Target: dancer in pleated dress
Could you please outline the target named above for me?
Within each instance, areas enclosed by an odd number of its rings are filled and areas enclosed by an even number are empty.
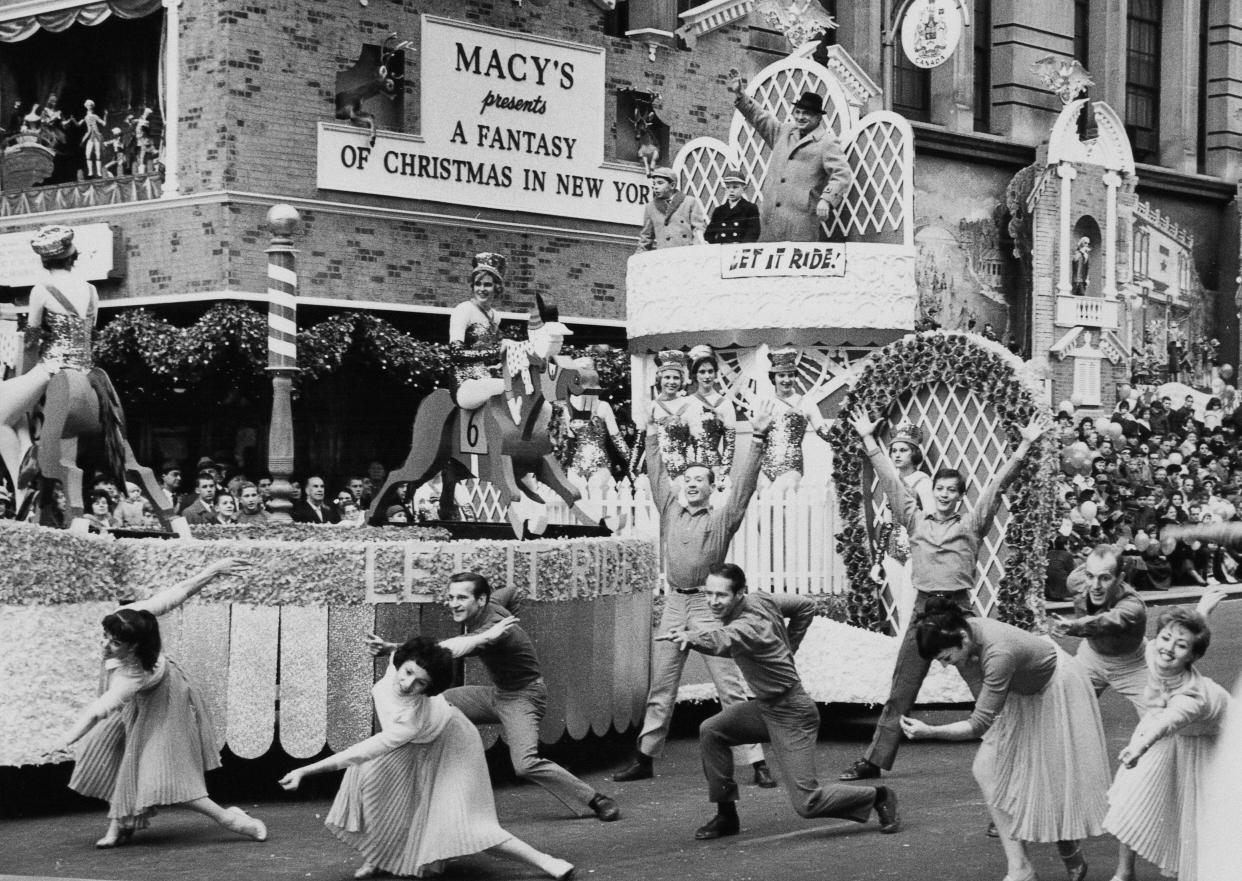
[[[380,721],[381,732],[321,761],[293,770],[278,782],[287,790],[296,790],[305,776],[348,768],[325,823],[335,835],[361,852],[365,861],[353,876],[366,879],[385,873],[426,878],[442,872],[446,860],[484,851],[533,866],[553,878],[568,879],[575,869],[570,863],[538,851],[500,827],[480,737],[474,725],[440,695],[452,680],[452,654],[431,638],[416,637],[397,647],[387,672],[372,689],[376,714]],[[509,617],[492,628],[501,632],[518,619]]]
[[[136,829],[146,828],[157,807],[175,805],[203,814],[230,830],[258,841],[266,840],[266,826],[237,807],[224,809],[207,796],[204,773],[221,766],[214,728],[205,703],[180,667],[162,652],[158,618],[178,607],[218,576],[238,576],[249,570],[249,564],[228,558],[211,565],[190,578],[143,601],[128,604],[103,618],[105,665],[109,676],[106,691],[87,707],[62,742],[65,749],[82,740],[69,786],[81,794],[109,801],[109,828],[95,846],[106,849],[128,841]]]
[[[1006,881],[1029,881],[1037,876],[1027,854],[1026,842],[1056,842],[1071,881],[1082,881],[1087,871],[1079,840],[1102,833],[1109,785],[1107,751],[1101,719],[1090,678],[1085,669],[1049,639],[996,620],[966,616],[953,600],[933,595],[913,624],[920,656],[956,666],[976,697],[976,706],[969,720],[933,726],[903,715],[900,726],[907,737],[955,740],[983,739],[972,768],[998,830],[1007,861]]]
[[[1109,794],[1110,807],[1103,826],[1121,843],[1121,854],[1114,881],[1135,881],[1135,853],[1157,866],[1163,875],[1186,881],[1224,876],[1201,874],[1198,869],[1197,831],[1205,818],[1204,790],[1221,723],[1232,700],[1224,688],[1198,672],[1194,664],[1207,650],[1211,636],[1205,616],[1196,611],[1172,607],[1159,616],[1155,638],[1146,647],[1148,676],[1142,719],[1120,756],[1121,764]]]

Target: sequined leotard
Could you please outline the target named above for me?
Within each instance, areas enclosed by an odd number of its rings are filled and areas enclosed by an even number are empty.
[[[88,372],[93,366],[91,327],[93,321],[77,316],[44,310],[41,330],[39,352],[40,360],[59,360],[64,367]]]
[[[731,467],[735,448],[736,430],[722,419],[721,413],[732,405],[725,396],[720,395],[714,404],[710,402],[701,394],[697,394],[694,399],[699,408],[699,421],[700,433],[696,441],[698,461],[715,469],[726,472]]]
[[[586,409],[579,409],[569,404],[569,431],[572,438],[569,442],[570,449],[569,468],[583,480],[588,480],[598,471],[608,469],[608,457],[605,445],[607,441],[607,432],[604,420],[593,412],[593,407]]]
[[[693,444],[690,425],[685,418],[684,412],[688,400],[682,397],[679,409],[673,410],[666,401],[656,399],[653,403],[652,418],[658,425],[659,450],[669,477],[675,479],[681,475],[692,460]]]
[[[466,325],[463,342],[452,344],[452,352],[454,375],[457,383],[472,379],[498,378],[501,374],[499,326],[494,312],[485,313],[471,302],[464,304],[472,307],[473,314]]]
[[[782,399],[776,399],[783,408],[778,409],[763,449],[762,472],[768,479],[774,481],[782,475],[791,472],[804,473],[804,464],[802,444],[810,419],[808,415],[796,406]]]

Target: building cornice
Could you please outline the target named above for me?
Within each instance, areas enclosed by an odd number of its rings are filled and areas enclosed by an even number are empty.
[[[347,202],[242,191],[210,191],[137,202],[94,206],[24,215],[11,215],[0,221],[0,231],[18,230],[38,225],[80,222],[87,218],[105,220],[130,215],[193,207],[240,204],[267,207],[277,203],[289,204],[299,209],[322,213],[408,221],[413,220],[443,226],[510,233],[523,232],[572,238],[576,240],[631,246],[636,244],[634,232],[612,233],[601,230],[556,226],[525,221],[511,221],[479,216],[477,212],[466,214],[386,207],[368,202]]]

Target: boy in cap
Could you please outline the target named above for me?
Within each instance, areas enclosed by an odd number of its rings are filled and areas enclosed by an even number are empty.
[[[705,244],[704,233],[706,225],[706,215],[701,203],[694,196],[677,191],[677,174],[668,167],[660,167],[651,172],[652,198],[644,208],[644,218],[638,245],[638,252],[671,247]]]
[[[791,122],[782,123],[772,114],[759,107],[744,91],[747,82],[734,70],[728,82],[728,89],[735,94],[737,109],[772,149],[760,199],[761,231],[759,241],[816,241],[820,239],[821,224],[829,220],[844,198],[853,176],[840,143],[831,131],[823,125],[824,108],[822,99],[817,93],[805,92],[793,106]]]
[[[715,244],[728,243],[746,243],[758,241],[760,234],[760,217],[757,205],[743,197],[747,181],[740,169],[732,168],[725,173],[723,180],[727,196],[726,201],[714,209],[710,218],[705,236],[707,242]]]

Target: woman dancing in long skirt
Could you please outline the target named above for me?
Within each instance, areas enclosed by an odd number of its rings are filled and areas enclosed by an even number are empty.
[[[452,654],[428,637],[414,637],[395,650],[388,671],[372,689],[375,709],[383,731],[330,757],[290,772],[278,782],[287,790],[297,790],[304,776],[348,768],[325,823],[335,835],[361,852],[365,860],[354,876],[368,879],[384,872],[421,878],[440,873],[446,860],[485,851],[534,866],[552,878],[569,879],[575,868],[569,863],[536,850],[499,826],[480,737],[474,725],[439,694],[452,683]],[[494,626],[502,630],[518,620],[510,617]]]
[[[1109,794],[1110,806],[1103,825],[1121,844],[1121,854],[1114,881],[1135,881],[1135,853],[1156,865],[1164,875],[1186,881],[1198,879],[1197,831],[1205,817],[1203,794],[1221,722],[1231,702],[1228,691],[1196,670],[1193,664],[1205,654],[1211,639],[1206,617],[1196,611],[1172,607],[1159,616],[1156,638],[1147,645],[1146,656],[1149,677],[1144,696],[1145,711],[1127,746],[1120,753],[1121,766]]]
[[[221,766],[214,730],[206,705],[179,666],[162,652],[158,618],[181,605],[219,575],[240,575],[251,567],[246,563],[229,559],[210,565],[197,574],[147,600],[125,605],[103,619],[105,665],[109,671],[106,691],[86,708],[64,740],[65,750],[82,739],[70,785],[77,793],[109,801],[109,828],[95,846],[108,849],[128,840],[136,829],[146,828],[157,806],[177,805],[203,814],[230,830],[258,841],[266,840],[266,826],[237,807],[225,810],[208,797],[203,773]]]
[[[1092,684],[1086,670],[1050,640],[996,620],[966,616],[952,600],[933,595],[914,624],[920,656],[956,666],[976,697],[976,707],[968,720],[935,727],[904,715],[900,721],[906,737],[966,740],[983,737],[972,768],[998,830],[1007,861],[1006,881],[1030,881],[1036,877],[1026,849],[1026,842],[1056,842],[1071,881],[1082,881],[1088,871],[1078,840],[1100,834],[1107,807],[1108,769],[1104,732]]]

